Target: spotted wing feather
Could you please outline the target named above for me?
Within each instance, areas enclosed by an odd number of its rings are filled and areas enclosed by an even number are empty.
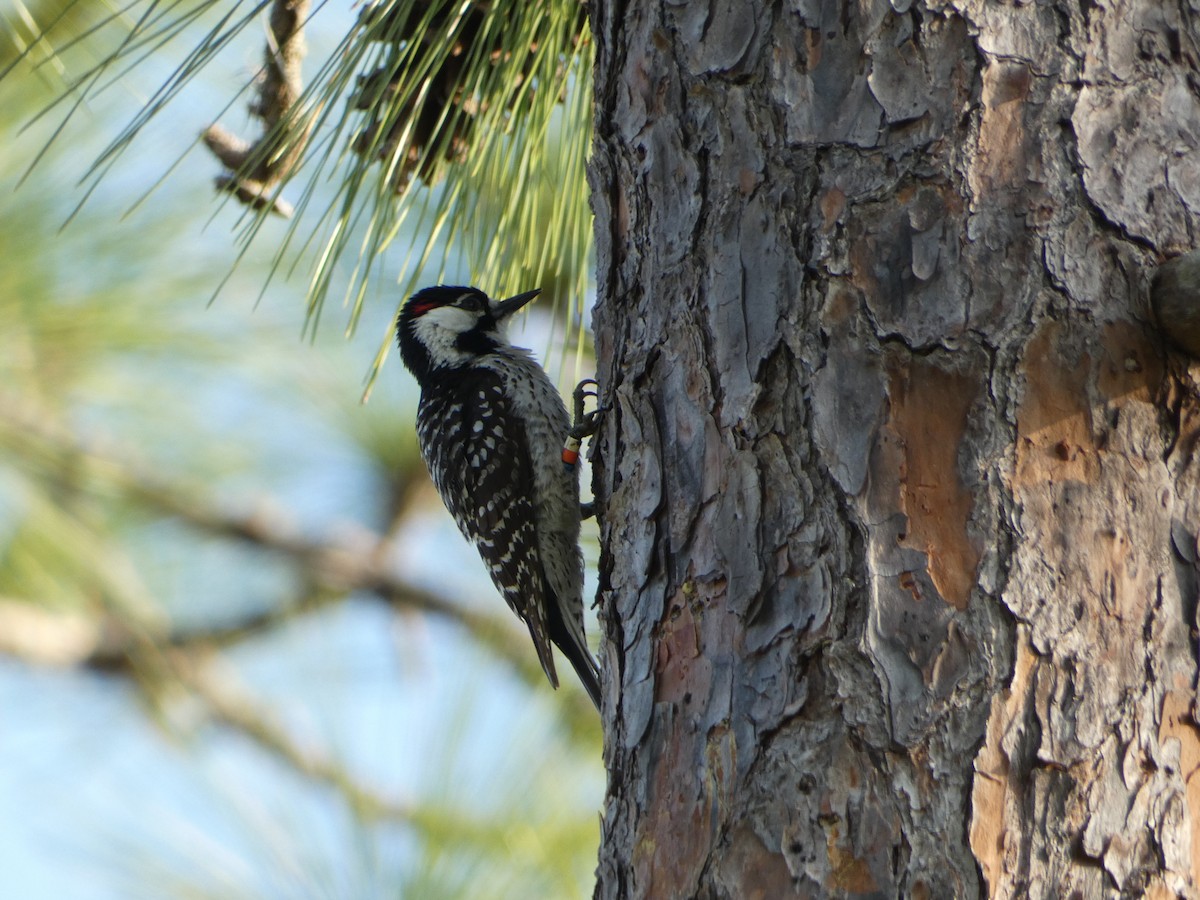
[[[421,449],[440,496],[463,534],[476,546],[498,590],[515,613],[526,623],[547,677],[556,688],[558,684],[545,615],[545,581],[540,564],[533,503],[533,472],[526,439],[519,427],[519,417],[511,414],[499,375],[485,370],[467,382],[429,385],[423,393],[418,413],[418,436]]]

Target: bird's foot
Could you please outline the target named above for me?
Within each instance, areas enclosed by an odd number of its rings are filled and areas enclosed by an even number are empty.
[[[603,406],[589,412],[585,412],[586,397],[598,397],[597,391],[588,387],[598,387],[598,383],[592,379],[585,379],[578,384],[573,393],[573,423],[569,433],[572,438],[580,441],[595,434],[598,428],[600,417],[605,410]]]
[[[591,379],[585,379],[578,384],[573,393],[573,421],[566,438],[562,453],[563,464],[571,471],[577,465],[582,440],[592,436],[598,428],[600,415],[605,411],[602,406],[591,412],[585,411],[587,397],[598,397],[598,392],[588,387],[598,387],[597,382]]]

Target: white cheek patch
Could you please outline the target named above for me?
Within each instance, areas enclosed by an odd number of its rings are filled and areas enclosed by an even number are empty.
[[[416,319],[413,326],[417,337],[428,350],[434,365],[454,365],[467,362],[472,356],[454,346],[458,336],[472,328],[476,322],[476,316],[456,307],[444,306],[430,310]]]
[[[458,307],[446,305],[429,310],[417,320],[419,325],[429,323],[456,335],[469,330],[476,324],[477,316]]]

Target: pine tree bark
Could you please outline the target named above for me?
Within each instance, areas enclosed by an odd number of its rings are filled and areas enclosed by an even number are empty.
[[[1185,897],[1200,893],[1200,734],[1196,722],[1200,373],[1153,329],[1145,295],[1155,265],[1189,248],[1200,221],[1200,9],[1193,0],[1045,0],[1029,3],[812,0],[645,4],[595,0],[597,121],[592,180],[600,270],[595,328],[606,414],[594,459],[602,528],[601,609],[606,631],[606,761],[610,772],[596,897]]]

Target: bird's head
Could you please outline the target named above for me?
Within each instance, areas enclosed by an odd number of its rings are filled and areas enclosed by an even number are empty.
[[[419,378],[434,370],[468,365],[476,358],[508,345],[506,326],[508,318],[540,293],[540,288],[495,302],[477,288],[461,286],[436,286],[423,289],[409,298],[402,308],[397,323],[398,341],[404,365]]]

